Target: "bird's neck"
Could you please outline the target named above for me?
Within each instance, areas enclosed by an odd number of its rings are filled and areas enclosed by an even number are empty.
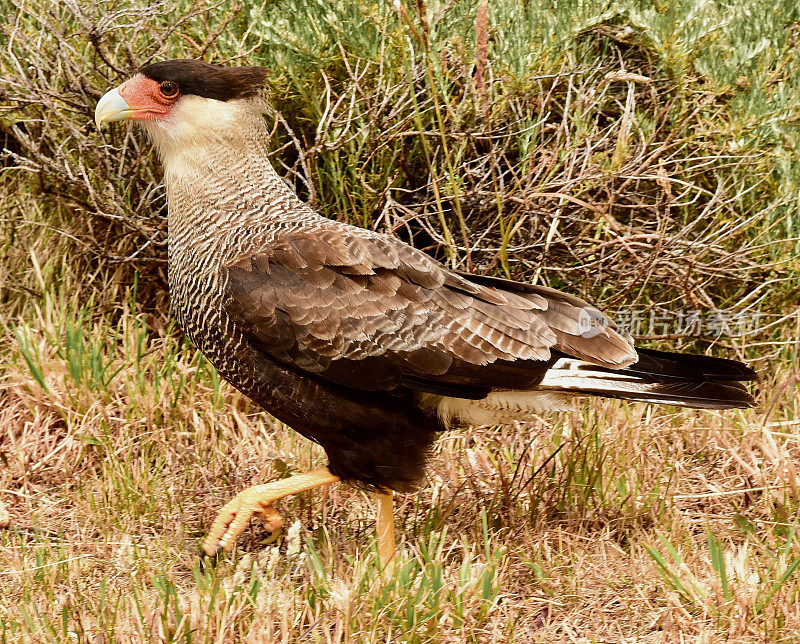
[[[304,204],[277,174],[270,163],[267,141],[269,136],[263,117],[256,115],[251,118],[240,120],[239,127],[210,130],[194,137],[184,137],[179,144],[170,141],[157,145],[164,169],[169,205],[169,220],[170,238],[188,236],[195,239],[217,235],[222,231],[239,231],[256,228],[262,230],[285,225],[300,220],[305,221],[320,217]]]

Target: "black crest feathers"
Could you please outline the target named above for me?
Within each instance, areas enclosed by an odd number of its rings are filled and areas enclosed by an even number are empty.
[[[140,70],[143,75],[158,82],[170,81],[176,83],[183,95],[192,95],[224,101],[256,96],[262,90],[268,71],[263,67],[224,67],[210,64],[203,61],[187,59],[179,59],[148,64]]]

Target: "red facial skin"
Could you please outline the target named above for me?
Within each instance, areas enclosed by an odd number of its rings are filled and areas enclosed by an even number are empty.
[[[159,83],[140,74],[133,77],[118,87],[118,92],[128,103],[132,111],[130,119],[158,121],[168,115],[171,107],[181,96],[174,83]],[[172,89],[176,90],[174,94],[170,94]],[[168,90],[166,95],[164,89]]]

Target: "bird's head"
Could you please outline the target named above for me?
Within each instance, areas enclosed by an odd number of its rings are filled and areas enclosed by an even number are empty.
[[[256,118],[260,121],[265,104],[263,93],[266,69],[262,67],[222,67],[195,60],[171,60],[147,65],[131,78],[105,94],[100,100],[95,111],[95,121],[98,127],[111,121],[134,120],[144,126],[163,158],[176,149],[189,149],[194,142],[200,143],[242,130],[250,119]]]

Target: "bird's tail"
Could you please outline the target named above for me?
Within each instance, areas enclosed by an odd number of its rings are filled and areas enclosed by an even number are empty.
[[[583,360],[565,356],[558,358],[545,374],[541,382],[532,390],[494,390],[481,400],[469,400],[452,397],[441,397],[438,403],[438,413],[444,424],[448,425],[454,420],[475,425],[484,425],[510,422],[514,420],[529,420],[541,412],[570,409],[570,397],[584,395],[608,397],[631,401],[667,404],[704,409],[744,408],[754,406],[755,401],[744,383],[757,378],[754,371],[740,362],[706,356],[637,349],[639,361],[625,368],[615,369],[599,366]]]
[[[756,379],[756,373],[740,361],[697,355],[665,352],[638,348],[639,361],[623,369],[610,369],[572,358],[561,358],[547,372],[537,389],[541,391],[601,396],[633,401],[659,403],[706,409],[723,409],[753,407],[756,403],[744,382]]]

